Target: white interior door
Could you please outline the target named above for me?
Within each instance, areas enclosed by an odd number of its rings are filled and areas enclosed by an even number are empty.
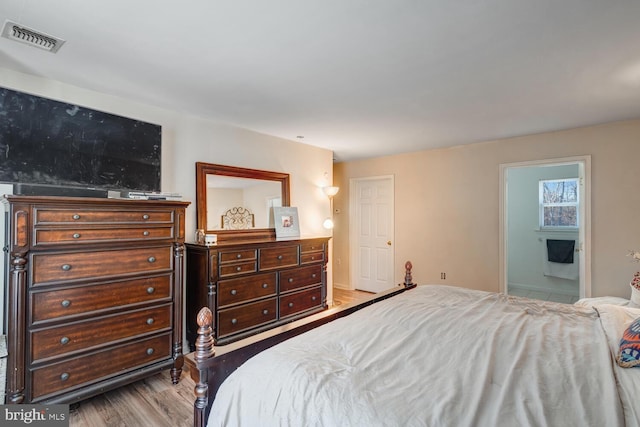
[[[351,228],[352,255],[351,259],[355,261],[352,266],[352,288],[373,292],[380,292],[393,287],[394,273],[394,189],[393,176],[351,180],[351,185],[353,221]]]

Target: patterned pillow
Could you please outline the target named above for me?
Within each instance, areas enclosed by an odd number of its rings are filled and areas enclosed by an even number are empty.
[[[625,331],[620,342],[620,349],[617,362],[622,367],[628,368],[638,366],[640,366],[640,318],[637,318]]]

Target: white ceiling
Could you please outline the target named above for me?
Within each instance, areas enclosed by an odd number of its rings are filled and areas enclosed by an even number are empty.
[[[640,117],[640,0],[119,0],[0,0],[0,26],[7,19],[66,40],[57,55],[0,38],[0,66],[261,132],[334,150],[339,161],[462,144]]]

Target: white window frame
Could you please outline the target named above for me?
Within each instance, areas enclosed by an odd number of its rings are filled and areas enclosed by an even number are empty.
[[[539,226],[541,230],[555,230],[559,231],[568,230],[578,230],[581,219],[579,206],[580,204],[580,193],[579,189],[580,183],[580,178],[563,178],[559,179],[545,179],[539,181]],[[575,182],[578,189],[575,202],[544,203],[543,198],[543,188],[544,184],[549,182]],[[574,206],[576,210],[576,226],[562,226],[544,225],[544,211],[545,207],[569,207]]]

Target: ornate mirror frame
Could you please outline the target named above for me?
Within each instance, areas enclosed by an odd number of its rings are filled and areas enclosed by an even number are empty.
[[[215,230],[207,227],[207,175],[211,174],[232,177],[246,178],[280,182],[281,186],[282,206],[290,206],[290,177],[288,173],[275,172],[222,165],[199,162],[196,162],[196,197],[197,219],[197,229],[203,229],[207,233],[217,234],[219,242],[234,240],[275,240],[275,228],[237,230]]]

